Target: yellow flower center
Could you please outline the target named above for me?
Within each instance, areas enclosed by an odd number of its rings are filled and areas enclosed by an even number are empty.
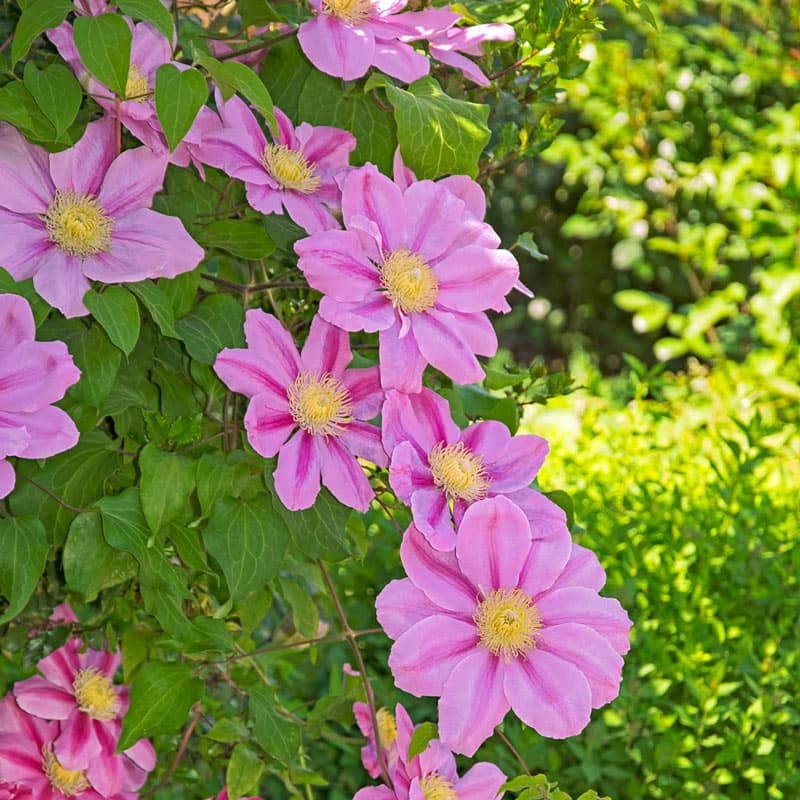
[[[420,786],[425,800],[457,800],[457,795],[452,783],[444,778],[438,772],[434,772],[420,779]]]
[[[337,17],[343,21],[350,24],[357,24],[363,22],[369,17],[371,10],[371,0],[323,0],[323,4],[322,8],[323,12]]]
[[[268,144],[262,158],[263,165],[282,189],[290,189],[305,194],[315,193],[320,187],[320,179],[316,174],[316,168],[314,164],[310,163],[302,151],[291,149],[284,145]]]
[[[449,496],[469,502],[473,502],[486,496],[491,480],[483,465],[483,457],[472,452],[462,443],[447,445],[441,441],[433,448],[428,458],[434,483],[445,491]]]
[[[425,311],[434,305],[438,292],[438,283],[429,266],[419,255],[404,249],[399,249],[390,253],[381,267],[381,282],[393,305],[406,313],[417,313]]]
[[[109,679],[96,669],[91,667],[80,671],[75,675],[73,686],[79,709],[96,720],[109,721],[116,718],[120,710],[120,700],[117,692]]]
[[[535,647],[536,634],[542,627],[541,617],[531,598],[520,589],[495,589],[478,605],[473,614],[473,618],[479,633],[479,644],[497,656],[502,655],[506,663]]]
[[[70,255],[83,258],[96,255],[109,249],[111,244],[112,221],[93,195],[77,193],[69,190],[57,190],[54,198],[48,206],[44,220],[49,240],[55,243],[58,249]]]
[[[150,90],[149,84],[146,76],[136,64],[130,64],[125,92],[125,97],[130,100],[142,104],[147,101]]]
[[[48,743],[42,748],[42,768],[52,787],[68,797],[77,795],[90,787],[84,771],[80,770],[75,771],[66,769],[59,763],[54,754],[52,744]]]
[[[395,718],[391,712],[384,708],[379,708],[376,713],[378,725],[378,731],[381,745],[385,748],[389,748],[393,742],[397,739],[397,730]]]
[[[291,413],[296,423],[303,429],[312,435],[331,436],[338,436],[343,433],[345,425],[351,421],[352,404],[348,390],[333,376],[326,374],[319,377],[309,372],[302,372],[288,388],[287,393]]]

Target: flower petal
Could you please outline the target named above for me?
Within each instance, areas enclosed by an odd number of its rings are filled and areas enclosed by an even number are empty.
[[[34,340],[36,331],[34,319],[30,305],[27,300],[17,294],[0,294],[0,355],[7,353],[20,343]]]
[[[214,365],[214,370],[226,386],[233,391],[249,397],[265,394],[270,395],[270,406],[288,412],[287,386],[291,381],[283,382],[275,373],[274,364],[260,352],[261,348],[257,348],[225,348],[217,355]]]
[[[280,385],[284,388],[294,381],[301,370],[301,361],[292,336],[275,317],[257,309],[247,311],[244,329],[248,347],[257,357],[261,358]]]
[[[367,511],[374,496],[374,492],[362,468],[354,456],[340,443],[336,437],[328,437],[327,442],[319,446],[322,452],[321,461],[322,482],[340,502],[347,506],[363,512]]]
[[[34,287],[39,295],[69,318],[88,315],[89,311],[83,303],[83,297],[91,287],[82,270],[82,264],[76,257],[67,255],[54,247],[43,253],[33,277]]]
[[[96,734],[95,726],[103,724],[94,720],[87,714],[76,709],[68,718],[61,723],[60,732],[54,743],[54,752],[61,765],[70,770],[84,770],[102,753],[102,745]]]
[[[569,559],[561,572],[550,588],[554,590],[572,586],[589,588],[598,591],[604,586],[606,579],[605,571],[594,552],[589,549],[573,543]]]
[[[451,252],[435,266],[434,272],[439,282],[437,305],[462,312],[477,312],[492,308],[498,309],[519,278],[519,266],[513,255],[507,250],[494,250],[476,246],[466,246]]]
[[[452,551],[456,546],[456,532],[454,528],[447,496],[444,492],[435,487],[414,490],[411,499],[411,506],[414,524],[423,534],[432,547],[440,551]]]
[[[0,364],[0,410],[15,412],[34,412],[63,398],[68,387],[76,383],[80,376],[80,372],[76,366],[64,343],[59,341],[47,342],[30,341],[20,344],[13,350],[14,360],[4,359]]]
[[[66,644],[38,662],[37,668],[50,682],[72,693],[75,673],[81,669],[77,654],[81,645],[80,641],[76,639],[70,639]]]
[[[372,62],[380,71],[405,83],[411,83],[428,74],[430,69],[430,62],[426,56],[405,43],[397,41],[376,40]]]
[[[405,245],[405,220],[403,196],[398,186],[386,176],[382,175],[373,164],[367,164],[362,167],[348,172],[342,183],[342,209],[345,226],[349,228],[354,217],[362,217],[377,224],[383,251],[387,253]]]
[[[480,762],[471,767],[453,786],[458,800],[494,800],[498,795],[500,788],[506,781],[506,776],[496,765],[485,762]]]
[[[13,491],[16,481],[14,468],[9,462],[2,458],[0,458],[0,499],[4,498]]]
[[[297,425],[290,412],[284,396],[283,402],[277,402],[271,393],[262,393],[252,398],[245,416],[244,422],[250,444],[263,458],[272,458],[278,453]]]
[[[352,455],[366,460],[378,466],[385,467],[388,463],[388,458],[383,448],[380,435],[380,430],[377,426],[357,420],[352,420],[346,427],[340,438],[341,443],[345,446]]]
[[[315,316],[312,320],[308,336],[301,353],[302,367],[318,376],[329,374],[337,378],[341,377],[345,369],[352,359],[348,333],[339,328],[332,325],[319,316]]]
[[[375,602],[377,617],[380,625],[391,639],[397,639],[418,622],[429,617],[442,614],[442,609],[434,603],[407,578],[394,580],[387,584],[379,594]]]
[[[69,450],[77,444],[79,437],[79,433],[73,420],[68,414],[59,408],[52,406],[47,406],[34,412],[28,413],[20,413],[0,412],[0,416],[6,419],[11,418],[24,427],[29,436],[29,440],[25,447],[16,454],[21,457],[30,459],[45,458]]]
[[[353,408],[353,416],[360,420],[372,420],[380,413],[384,397],[380,382],[380,374],[378,365],[373,367],[346,369],[342,377],[342,383],[347,388]]]
[[[108,116],[88,124],[82,137],[73,147],[50,155],[49,159],[50,171],[56,186],[61,190],[71,190],[78,193],[98,195],[103,179],[116,156],[115,139],[115,121]]]
[[[546,440],[538,436],[529,434],[513,436],[510,440],[504,454],[487,465],[492,481],[491,488],[493,492],[503,493],[510,492],[527,487],[532,482],[542,465],[549,451],[549,445]]]
[[[363,301],[351,302],[339,301],[330,296],[323,296],[319,308],[320,315],[329,322],[348,331],[359,331],[374,332],[391,328],[395,324],[396,314],[390,302],[383,293],[376,290],[367,295]]]
[[[399,443],[392,451],[389,473],[389,481],[392,489],[400,500],[409,506],[411,502],[412,494],[417,490],[434,489],[434,485],[428,464],[421,458],[419,450],[409,441]]]
[[[371,32],[359,27],[351,27],[329,14],[319,13],[312,19],[302,24],[298,30],[297,37],[302,50],[315,67],[324,73],[348,80],[358,79],[364,75],[372,62],[375,49],[375,41]]]
[[[54,720],[63,720],[68,718],[73,711],[77,710],[77,704],[73,693],[52,683],[43,677],[39,676],[34,676],[14,684],[13,693],[19,707],[26,712],[43,719]]]
[[[453,444],[459,440],[461,432],[452,418],[449,404],[445,398],[428,388],[423,389],[414,395],[392,390],[387,393],[382,412],[382,423],[384,443],[388,452],[392,452],[397,445],[405,441],[411,442],[425,457],[440,443]]]
[[[312,234],[333,229],[338,229],[339,225],[336,219],[320,198],[291,191],[282,191],[282,203],[291,219],[308,233]]]
[[[482,381],[484,372],[468,343],[458,329],[455,319],[445,311],[435,309],[428,312],[413,315],[412,329],[423,357],[433,366],[458,383],[464,385]]]
[[[110,216],[119,218],[134,211],[151,207],[154,194],[161,190],[167,165],[167,155],[156,155],[145,146],[124,151],[113,160],[106,173],[98,197],[99,202]]]
[[[48,154],[43,148],[32,145],[12,126],[0,122],[0,184],[4,188],[0,197],[0,207],[19,213],[40,214],[45,212],[55,193],[55,186],[50,175]]]
[[[298,430],[290,440],[280,449],[277,468],[274,473],[275,489],[281,501],[291,511],[309,508],[314,504],[320,489],[320,474],[322,458],[317,439],[303,430]]]

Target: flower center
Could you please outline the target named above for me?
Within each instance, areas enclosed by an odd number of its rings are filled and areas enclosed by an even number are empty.
[[[478,629],[480,646],[484,647],[497,656],[502,655],[506,663],[535,647],[536,634],[542,627],[541,617],[531,598],[520,589],[495,589],[477,606],[473,614],[473,619]]]
[[[120,709],[120,702],[119,697],[111,681],[96,669],[91,667],[80,671],[75,675],[73,686],[79,709],[87,714],[95,720],[108,721],[116,718]]]
[[[363,22],[369,17],[371,10],[371,0],[323,0],[323,4],[322,8],[323,12],[337,17],[343,21],[350,24],[357,24]]]
[[[150,89],[147,77],[137,65],[131,64],[129,69],[125,92],[125,97],[130,100],[142,104],[146,103]]]
[[[419,255],[404,249],[399,249],[390,253],[381,267],[381,282],[393,305],[400,308],[404,313],[418,313],[426,310],[434,305],[438,292],[438,283],[429,266]]]
[[[310,163],[302,151],[291,149],[285,145],[268,144],[263,154],[262,163],[269,173],[279,184],[280,188],[293,190],[305,194],[310,194],[315,192],[319,189],[321,181],[316,174],[316,168],[314,164]]]
[[[444,778],[438,772],[434,772],[420,779],[420,786],[425,800],[457,800],[457,795],[452,783]]]
[[[107,251],[111,244],[112,221],[93,195],[77,193],[70,190],[57,190],[54,198],[48,206],[44,220],[49,239],[61,250],[70,255],[83,258]]]
[[[91,787],[83,770],[75,771],[66,769],[59,763],[54,754],[52,744],[47,742],[42,749],[42,769],[53,788],[69,798],[76,795]]]
[[[486,496],[491,480],[483,465],[483,456],[474,453],[462,443],[448,445],[440,441],[430,453],[428,459],[434,483],[452,497],[472,503]]]
[[[391,712],[384,708],[380,708],[376,712],[380,742],[384,748],[389,748],[397,738],[397,730],[395,718]]]
[[[312,435],[331,436],[338,436],[343,433],[345,425],[351,421],[352,404],[348,390],[335,378],[327,373],[319,377],[309,372],[302,372],[288,388],[287,393],[291,414],[298,425]]]

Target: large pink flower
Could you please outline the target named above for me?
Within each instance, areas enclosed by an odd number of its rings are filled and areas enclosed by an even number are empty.
[[[82,298],[90,287],[89,279],[110,283],[137,282],[146,278],[171,277],[193,269],[203,258],[203,249],[192,240],[179,219],[152,211],[149,206],[155,193],[162,187],[167,160],[141,147],[115,155],[114,121],[106,118],[89,124],[81,140],[70,149],[52,154],[27,142],[12,126],[0,125],[0,184],[5,188],[0,197],[0,263],[17,281],[32,277],[37,293],[69,317],[88,314]]]
[[[422,11],[401,13],[409,0],[308,0],[316,12],[314,18],[302,24],[298,32],[298,40],[303,51],[316,68],[328,74],[350,80],[362,77],[371,65],[403,82],[412,82],[429,73],[430,65],[426,56],[412,48],[406,41],[424,39],[453,25],[461,17],[445,8],[429,8]]]
[[[566,529],[545,528],[547,535],[542,539],[516,504],[503,496],[482,500],[468,508],[459,527],[455,552],[444,553],[434,550],[412,525],[405,534],[400,553],[408,578],[390,583],[377,598],[378,620],[394,642],[388,662],[398,687],[415,695],[439,696],[439,735],[445,746],[471,756],[511,709],[525,723],[544,736],[562,738],[577,735],[589,722],[591,710],[610,702],[619,692],[623,655],[629,648],[630,619],[617,601],[597,595],[596,572],[580,552],[580,567],[572,569],[552,536],[568,536]]]
[[[15,486],[15,471],[5,457],[12,456],[35,459],[47,457],[70,449],[78,442],[79,432],[67,413],[51,404],[62,399],[68,387],[77,382],[81,374],[63,342],[36,342],[34,319],[28,302],[23,297],[3,293],[0,297],[0,498],[7,496]]]
[[[404,190],[370,164],[348,173],[342,180],[342,209],[346,231],[328,231],[300,240],[295,245],[300,267],[312,287],[324,293],[320,306],[321,317],[348,331],[379,331],[381,380],[384,388],[419,393],[425,364],[430,364],[459,383],[466,384],[481,380],[484,373],[474,354],[494,355],[498,339],[484,311],[507,308],[505,297],[519,278],[518,264],[509,251],[498,249],[499,239],[490,226],[478,220],[460,197],[432,181],[417,181]]]
[[[276,108],[275,113],[278,130],[277,141],[269,143],[253,112],[241,99],[235,96],[223,104],[218,95],[219,107],[223,127],[204,136],[201,151],[202,160],[245,182],[248,203],[263,214],[282,214],[284,209],[295,222],[310,233],[339,227],[330,210],[340,208],[340,191],[333,177],[348,165],[350,152],[356,147],[356,140],[349,132],[328,126],[314,126],[303,123],[295,129],[286,115]]]
[[[429,51],[432,58],[460,70],[468,79],[481,86],[488,86],[490,81],[477,65],[461,53],[479,57],[483,55],[482,46],[485,41],[513,41],[515,37],[514,28],[502,22],[465,27],[452,27],[428,37]]]
[[[452,518],[458,523],[469,505],[482,498],[500,495],[512,495],[530,485],[546,457],[549,445],[541,437],[530,435],[511,436],[505,425],[493,420],[479,422],[462,431],[452,419],[447,401],[427,387],[417,394],[411,395],[389,391],[382,412],[383,445],[390,458],[389,481],[398,498],[411,506],[415,525],[437,550],[452,550],[457,542]]]
[[[366,511],[374,494],[356,456],[381,466],[387,463],[378,428],[366,422],[378,415],[383,398],[377,367],[346,369],[352,358],[347,334],[316,316],[300,355],[290,334],[276,319],[260,310],[249,310],[245,324],[247,349],[224,349],[216,359],[215,370],[228,388],[252,398],[244,420],[249,440],[255,450],[266,459],[278,455],[278,464],[274,474],[276,492],[284,505],[291,510],[308,508],[314,503],[322,483],[343,503],[358,510]]]

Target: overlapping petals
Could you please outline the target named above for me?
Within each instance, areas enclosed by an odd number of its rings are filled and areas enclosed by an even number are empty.
[[[510,25],[499,23],[492,23],[465,27],[452,27],[428,37],[429,51],[432,58],[457,69],[467,78],[479,86],[488,86],[490,81],[478,66],[463,54],[478,57],[483,55],[482,45],[488,41],[514,41],[515,31]]]

